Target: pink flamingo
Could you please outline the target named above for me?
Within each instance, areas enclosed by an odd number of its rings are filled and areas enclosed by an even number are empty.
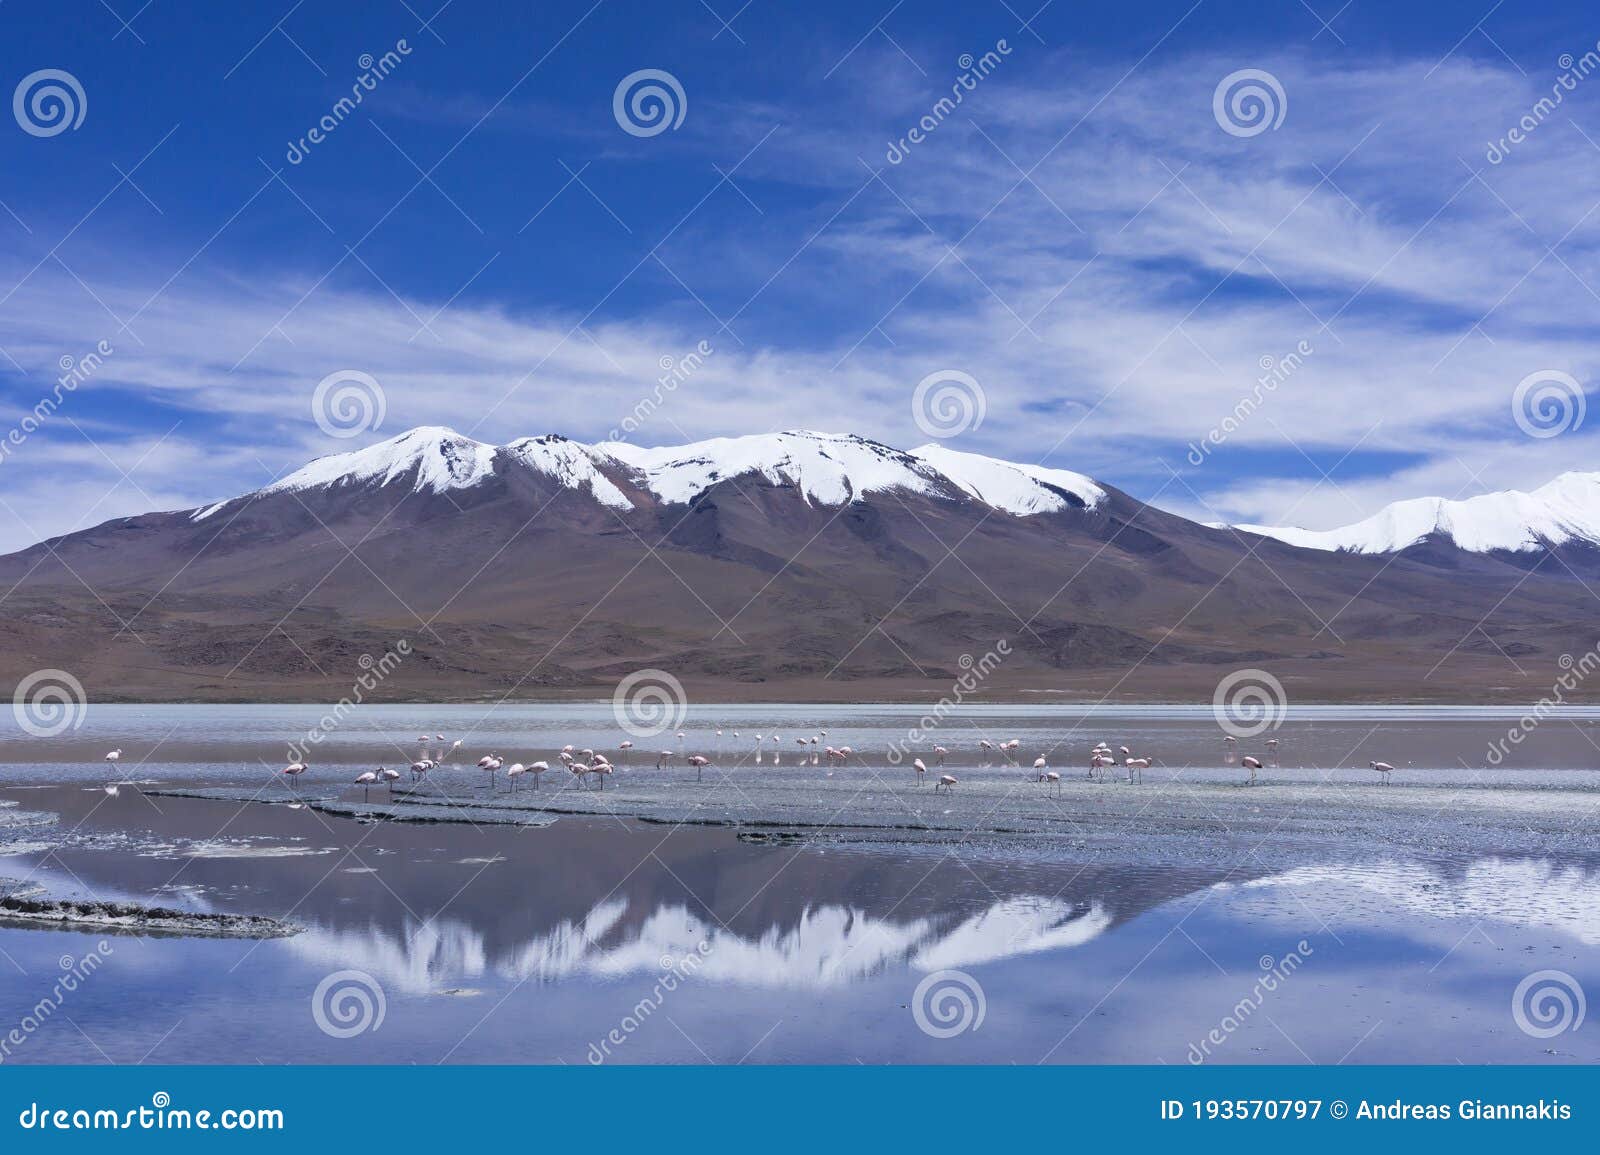
[[[957,784],[958,780],[954,775],[941,775],[935,786],[936,794],[941,788],[948,792]]]

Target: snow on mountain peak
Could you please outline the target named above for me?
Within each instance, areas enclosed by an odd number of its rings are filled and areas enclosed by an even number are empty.
[[[612,441],[594,447],[632,468],[640,484],[669,504],[687,503],[704,490],[724,480],[757,473],[772,484],[793,484],[809,502],[827,506],[841,505],[876,492],[898,489],[935,493],[935,479],[923,472],[913,456],[858,436],[804,431],[787,431],[773,434],[711,439],[691,444],[650,449]]]
[[[757,475],[773,485],[792,485],[808,502],[830,508],[893,490],[976,501],[1020,517],[1053,512],[1078,504],[1093,508],[1106,492],[1082,474],[998,460],[930,444],[909,453],[858,435],[801,430],[713,439],[676,446],[648,448],[618,441],[587,445],[556,435],[522,438],[500,447],[474,440],[445,427],[424,426],[356,451],[320,458],[261,490],[262,494],[409,482],[413,491],[437,493],[479,485],[495,475],[500,454],[571,489],[586,490],[602,505],[622,512],[633,509],[637,500],[627,490],[630,483],[666,504],[685,504],[719,482]],[[204,520],[227,502],[195,511],[192,520]]]
[[[910,453],[955,483],[963,492],[993,507],[1022,516],[1061,510],[1070,504],[1058,491],[1069,493],[1091,509],[1107,496],[1105,491],[1086,476],[1069,471],[1009,462],[976,454],[955,451],[937,443],[929,443]]]
[[[437,492],[477,485],[492,475],[495,447],[463,436],[446,427],[426,426],[415,428],[390,439],[353,452],[320,458],[266,488],[263,492],[280,492],[338,485],[371,483],[386,484],[416,468],[415,490]]]
[[[1574,541],[1600,542],[1600,473],[1564,473],[1533,492],[1505,491],[1485,494],[1462,500],[1427,497],[1396,501],[1363,521],[1328,531],[1241,524],[1236,529],[1274,538],[1302,548],[1375,554],[1400,551],[1435,533],[1449,537],[1459,548],[1472,552],[1508,551],[1523,552]]]
[[[634,508],[633,502],[597,467],[595,459],[599,455],[595,450],[557,435],[547,435],[536,438],[523,438],[506,445],[507,451],[533,469],[556,479],[568,488],[588,489],[597,501],[610,508],[626,511]]]

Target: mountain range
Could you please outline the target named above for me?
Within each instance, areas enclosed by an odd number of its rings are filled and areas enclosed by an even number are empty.
[[[404,641],[411,652],[363,696],[375,699],[487,699],[609,695],[620,678],[646,666],[671,671],[700,699],[865,700],[943,696],[975,663],[986,672],[976,693],[1007,700],[1209,699],[1220,678],[1241,667],[1270,670],[1294,700],[1526,700],[1547,694],[1561,655],[1588,648],[1600,576],[1600,474],[1567,474],[1534,492],[1401,502],[1356,525],[1333,531],[1201,524],[1142,503],[1100,479],[928,445],[905,452],[859,436],[797,431],[653,448],[543,436],[494,445],[427,426],[352,452],[321,458],[261,489],[199,508],[122,518],[0,558],[0,674],[14,680],[42,667],[70,670],[97,700],[330,700],[348,694],[367,663]]]

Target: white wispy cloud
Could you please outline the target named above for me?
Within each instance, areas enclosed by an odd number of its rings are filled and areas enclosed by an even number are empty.
[[[320,433],[310,416],[311,389],[329,372],[353,367],[376,376],[388,400],[384,433],[434,422],[495,442],[547,430],[595,440],[616,426],[661,373],[659,362],[709,341],[716,351],[635,439],[656,443],[819,423],[909,445],[919,441],[909,394],[927,372],[959,367],[984,384],[989,416],[962,447],[1078,468],[1194,516],[1326,526],[1353,520],[1398,497],[1538,484],[1562,469],[1587,466],[1587,432],[1535,443],[1511,424],[1510,392],[1527,373],[1552,368],[1593,379],[1592,319],[1600,302],[1600,166],[1587,163],[1600,95],[1582,93],[1499,166],[1482,154],[1549,84],[1496,63],[1397,59],[1349,68],[1296,56],[1266,62],[1290,95],[1283,128],[1246,141],[1222,133],[1211,116],[1211,88],[1241,61],[1209,56],[1156,58],[1118,85],[1122,70],[1029,55],[1020,49],[899,166],[882,158],[945,81],[915,82],[890,68],[819,108],[697,107],[735,159],[779,124],[738,175],[759,205],[763,189],[805,190],[809,207],[759,216],[724,189],[730,207],[690,221],[660,253],[712,312],[653,264],[641,271],[655,304],[630,311],[513,310],[474,296],[396,294],[373,280],[252,275],[202,260],[162,289],[170,270],[123,240],[73,263],[94,294],[54,265],[41,266],[0,306],[5,348],[28,372],[4,397],[4,424],[16,424],[55,378],[57,359],[111,341],[106,367],[0,467],[0,548],[162,503],[176,508],[229,496],[318,454],[351,448]],[[1315,352],[1200,468],[1183,457],[1252,390],[1263,356],[1283,357],[1304,340]],[[1327,468],[1354,446],[1360,451],[1326,482],[1301,454]],[[131,396],[156,409],[118,430]],[[8,288],[32,261],[0,266]]]

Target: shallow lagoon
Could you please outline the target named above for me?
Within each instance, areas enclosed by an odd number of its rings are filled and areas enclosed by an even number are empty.
[[[1113,810],[1118,838],[1012,840],[933,828],[910,836],[642,820],[629,814],[558,813],[548,826],[360,821],[298,806],[276,775],[284,744],[319,713],[302,707],[95,707],[81,730],[48,740],[10,736],[0,746],[0,876],[44,884],[51,893],[286,916],[307,928],[285,941],[141,938],[0,926],[0,1028],[29,1017],[64,967],[107,944],[102,965],[6,1055],[10,1062],[1167,1062],[1596,1062],[1600,1045],[1594,1022],[1549,1035],[1512,1005],[1519,983],[1546,970],[1600,991],[1600,855],[1594,854],[1593,718],[1579,712],[1543,723],[1517,751],[1519,767],[1487,769],[1483,750],[1513,722],[1495,711],[1341,709],[1292,715],[1278,731],[1280,764],[1247,791],[1207,711],[996,708],[970,712],[941,733],[966,794],[940,811],[1003,795],[1081,815]],[[826,728],[829,742],[879,754],[843,771],[926,812],[934,803],[881,755],[915,720],[895,707],[736,707],[685,725],[686,743],[711,748],[723,723],[722,772],[697,785],[688,771],[619,770],[605,807],[650,791],[764,806],[751,792],[774,775],[792,793],[842,788],[785,744]],[[464,752],[547,758],[565,742],[612,750],[620,737],[607,705],[525,707],[366,707],[322,745],[302,793],[361,801],[354,768],[408,761],[423,730],[465,739]],[[1128,744],[1158,760],[1143,786],[1070,780],[1048,805],[1018,767],[983,765],[976,737],[1020,738],[1066,768],[1095,739]],[[1194,799],[1256,811],[1290,837],[1214,839],[1201,830],[1145,852],[1140,821]],[[1450,838],[1411,849],[1357,830],[1364,807],[1376,829],[1394,811],[1434,813]],[[104,789],[110,779],[244,791],[255,803]],[[1529,821],[1461,815],[1463,799],[1526,797]],[[754,769],[753,741],[734,745],[732,729],[780,733],[783,762]],[[481,772],[466,767],[438,776],[442,795],[487,796]],[[550,779],[540,793],[590,808],[600,796]],[[1343,830],[1303,837],[1322,805],[1337,806]],[[1374,756],[1402,767],[1392,788],[1368,780]],[[113,745],[126,751],[114,775],[99,759]]]

